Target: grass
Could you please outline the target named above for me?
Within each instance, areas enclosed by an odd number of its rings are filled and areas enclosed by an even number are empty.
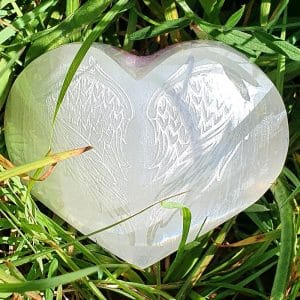
[[[2,110],[0,145],[1,157],[0,216],[0,299],[67,299],[266,299],[295,299],[299,297],[300,279],[300,261],[298,236],[300,231],[299,203],[300,193],[300,52],[299,48],[300,28],[299,1],[275,0],[248,1],[210,0],[142,0],[138,1],[122,0],[117,1],[99,0],[80,1],[76,0],[57,1],[1,0],[0,5],[0,52],[0,103]],[[57,103],[57,112],[70,81],[91,43],[95,41],[104,42],[140,54],[150,54],[171,44],[186,40],[207,38],[221,41],[236,48],[261,67],[276,85],[283,97],[288,113],[290,129],[290,145],[286,164],[281,174],[270,190],[254,205],[220,227],[186,245],[182,243],[177,253],[144,270],[140,270],[117,259],[64,222],[35,200],[28,194],[34,181],[23,174],[37,167],[36,176],[43,176],[41,167],[57,162],[51,157],[40,161],[31,166],[24,166],[8,171],[4,169],[9,167],[3,133],[3,114],[8,93],[15,78],[28,63],[43,53],[62,44],[74,41],[83,41],[82,46],[67,75]],[[189,222],[189,211],[182,207],[184,227],[183,242]],[[16,175],[22,175],[30,182],[25,186]],[[58,160],[73,154],[65,152],[64,156],[53,157]]]

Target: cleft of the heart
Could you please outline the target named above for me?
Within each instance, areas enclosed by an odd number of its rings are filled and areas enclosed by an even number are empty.
[[[28,65],[16,80],[11,90],[5,116],[5,132],[8,152],[12,161],[18,165],[34,161],[42,157],[50,147],[55,152],[91,145],[94,149],[78,157],[61,162],[47,180],[35,184],[33,192],[36,198],[85,235],[130,217],[157,202],[157,204],[128,220],[105,231],[91,236],[101,246],[128,262],[144,268],[165,257],[176,250],[181,239],[182,219],[179,209],[165,208],[158,201],[168,198],[172,202],[177,202],[189,208],[192,214],[192,222],[188,240],[193,240],[200,230],[204,234],[240,212],[258,200],[272,184],[282,169],[288,149],[288,129],[287,116],[281,97],[272,83],[262,71],[236,50],[213,41],[196,41],[182,43],[163,50],[150,57],[138,57],[107,45],[95,44],[91,47],[73,78],[56,119],[53,137],[51,133],[52,119],[61,86],[68,69],[81,44],[68,44],[44,54]]]

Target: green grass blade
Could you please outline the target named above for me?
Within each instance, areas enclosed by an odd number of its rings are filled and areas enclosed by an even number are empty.
[[[300,61],[300,49],[297,47],[281,39],[275,37],[265,32],[259,31],[261,32],[254,32],[254,35],[257,39],[275,52],[279,53],[291,59],[296,61]]]
[[[133,214],[121,220],[110,225],[104,227],[88,234],[82,236],[77,239],[76,241],[80,241],[99,233],[106,231],[112,228],[129,220],[139,215],[153,207],[164,202],[168,200],[184,194],[185,193],[179,193],[160,200],[152,204]]]
[[[276,82],[276,86],[280,94],[282,95],[283,93],[284,77],[285,73],[286,57],[281,54],[278,55],[277,73]],[[280,38],[283,40],[285,40],[286,36],[286,31],[284,26],[282,29]],[[287,10],[285,10],[283,18],[283,25],[285,25],[287,21]]]
[[[182,300],[186,299],[186,297],[191,288],[193,287],[200,278],[203,273],[215,255],[219,245],[223,243],[229,230],[233,224],[234,222],[234,218],[226,223],[225,224],[222,229],[219,233],[215,241],[209,248],[203,256],[201,260],[197,263],[193,270],[189,275],[187,279],[176,295],[176,299],[178,300]]]
[[[137,22],[137,16],[138,16],[135,9],[133,7],[131,10],[130,8],[129,15],[127,29],[123,45],[123,49],[127,51],[129,51],[132,49],[134,42],[134,41],[129,39],[129,35],[133,32],[135,31]]]
[[[166,21],[157,26],[148,26],[135,32],[131,34],[130,33],[129,39],[132,40],[140,40],[150,38],[161,34],[168,33],[169,33],[177,29],[183,28],[189,25],[190,23],[190,19],[184,17],[174,20]]]
[[[270,20],[268,26],[270,27],[277,23],[277,22],[281,15],[284,11],[288,5],[289,4],[289,0],[280,0],[280,1],[277,6],[272,15],[270,18]]]
[[[48,50],[53,49],[57,47],[62,44],[65,40],[65,36],[78,29],[93,22],[102,15],[103,12],[111,2],[110,0],[89,0],[71,15],[63,21],[57,26],[52,30],[45,32],[47,33],[35,41],[29,49],[26,56],[26,63],[28,63]]]
[[[22,293],[30,291],[42,291],[48,288],[53,288],[59,285],[66,284],[75,281],[92,274],[97,272],[100,268],[97,266],[87,268],[54,277],[32,281],[30,281],[19,283],[10,283],[0,284],[0,292],[7,292]]]
[[[143,0],[144,4],[149,7],[149,8],[152,12],[155,15],[160,19],[162,20],[163,18],[163,10],[161,6],[157,0]]]
[[[268,22],[271,6],[271,0],[263,0],[261,1],[260,12],[260,22],[261,26],[265,26],[269,23]]]
[[[284,299],[287,291],[288,280],[290,276],[291,272],[291,268],[293,260],[295,248],[295,236],[294,219],[294,215],[291,203],[285,201],[288,197],[288,192],[286,188],[285,179],[282,175],[275,183],[272,188],[272,191],[277,202],[279,208],[281,223],[280,253],[278,262],[276,270],[275,278],[273,284],[271,295],[271,299],[278,300]]]
[[[226,22],[225,25],[226,30],[230,30],[231,29],[237,25],[241,19],[244,13],[245,9],[245,5],[242,5],[242,7],[232,15],[230,17]]]
[[[208,16],[212,13],[214,9],[217,4],[218,1],[216,0],[199,0],[199,1],[201,5],[204,10],[204,11]]]
[[[43,2],[38,6],[29,12],[20,17],[19,17],[13,22],[12,23],[10,27],[3,28],[0,32],[0,44],[2,44],[10,38],[14,36],[20,30],[26,27],[30,21],[31,21],[37,18],[41,14],[52,8],[58,3],[58,0],[50,0]]]
[[[180,243],[175,258],[167,272],[164,278],[164,282],[167,282],[172,275],[180,265],[182,261],[184,253],[184,249],[186,244],[190,228],[192,216],[191,211],[186,207],[181,204],[174,202],[162,202],[162,206],[166,208],[176,209],[176,208],[181,210],[183,223],[182,228],[182,235]]]
[[[71,82],[78,68],[90,47],[103,32],[110,23],[116,18],[118,14],[126,8],[128,9],[128,4],[131,0],[119,0],[103,17],[96,26],[86,39],[82,44],[80,48],[72,62],[68,70],[66,75],[58,97],[57,102],[54,113],[53,120],[53,125],[55,121],[58,113],[58,112],[63,101],[64,97]]]
[[[12,82],[13,78],[12,75],[12,71],[8,64],[10,63],[3,58],[1,58],[0,61],[0,68],[1,72],[0,83],[0,108],[1,110],[7,98]]]
[[[80,7],[80,3],[79,0],[67,0],[66,3],[66,16],[68,16],[72,14]]]
[[[166,21],[177,20],[179,17],[175,1],[173,0],[162,0],[162,4],[163,6],[165,19]],[[181,40],[181,36],[179,30],[175,30],[170,33],[170,36],[173,43],[179,42]]]

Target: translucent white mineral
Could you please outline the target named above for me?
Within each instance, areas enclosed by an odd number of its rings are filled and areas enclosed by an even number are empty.
[[[189,236],[189,242],[196,236],[204,221],[203,234],[232,217],[258,200],[274,181],[283,167],[288,145],[288,129],[286,112],[281,97],[271,82],[262,71],[244,56],[233,49],[212,41],[182,43],[147,57],[138,57],[106,45],[94,44],[88,52],[72,82],[59,112],[52,141],[51,136],[51,123],[59,91],[69,66],[81,44],[69,44],[44,54],[27,66],[17,79],[11,91],[6,113],[5,126],[7,146],[11,160],[18,165],[31,162],[44,156],[49,147],[55,152],[91,145],[94,149],[78,157],[61,162],[48,179],[35,185],[33,194],[48,207],[84,234],[92,232],[117,222],[140,211],[146,207],[167,197],[175,196],[168,201],[179,202],[190,208],[192,215],[192,224]],[[175,251],[181,238],[182,220],[179,209],[167,209],[158,204],[139,215],[102,233],[95,234],[91,238],[105,248],[121,258],[140,267],[147,267]]]

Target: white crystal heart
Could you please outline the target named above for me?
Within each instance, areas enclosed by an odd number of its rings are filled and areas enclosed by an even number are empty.
[[[34,195],[52,210],[83,233],[87,234],[121,220],[164,198],[186,192],[170,200],[182,203],[190,208],[192,215],[192,225],[188,240],[194,239],[205,219],[202,234],[232,217],[259,199],[279,174],[284,162],[288,145],[288,132],[286,112],[279,93],[262,71],[235,50],[212,41],[179,43],[150,57],[138,57],[105,45],[92,45],[72,82],[59,112],[51,147],[54,152],[90,145],[95,148],[81,156],[60,163],[48,180],[35,184]],[[80,45],[69,44],[44,54],[26,67],[16,81],[11,91],[6,113],[5,126],[7,146],[12,161],[17,164],[27,163],[43,157],[49,148],[52,118],[58,94],[66,72]],[[179,210],[163,208],[159,204],[130,220],[102,233],[97,234],[91,237],[109,251],[129,262],[142,267],[149,266],[176,250],[181,237],[182,221]]]

